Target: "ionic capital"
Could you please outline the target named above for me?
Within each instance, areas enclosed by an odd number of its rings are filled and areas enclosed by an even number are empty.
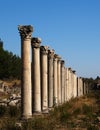
[[[40,52],[43,54],[48,54],[48,48],[50,47],[46,46],[41,46],[40,48]]]
[[[20,35],[22,39],[30,39],[32,35],[33,29],[34,28],[30,25],[23,26],[19,25],[18,28]]]
[[[31,44],[33,48],[39,48],[40,46],[41,40],[42,39],[38,38],[33,37],[31,40]]]
[[[53,50],[48,50],[48,57],[49,59],[53,59],[54,57],[54,50],[52,49]]]

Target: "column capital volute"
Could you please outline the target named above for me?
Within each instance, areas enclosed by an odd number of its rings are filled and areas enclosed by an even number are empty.
[[[54,61],[57,61],[58,59],[58,55],[56,54],[54,54]]]
[[[32,47],[35,48],[39,48],[40,47],[41,39],[40,38],[32,37],[31,42]]]
[[[50,47],[46,46],[41,46],[40,48],[40,52],[43,54],[48,54],[48,48]]]
[[[68,69],[72,74],[72,68],[70,67]]]
[[[58,54],[58,63],[61,63],[61,58]]]
[[[76,71],[75,70],[72,71],[75,75]]]
[[[63,60],[61,60],[61,64],[63,64],[64,66],[65,62],[64,60]]]
[[[18,29],[21,37],[23,39],[31,39],[32,34],[33,30],[33,27],[30,25],[23,25],[25,26],[21,25],[18,25]]]
[[[50,49],[52,50],[48,50],[48,57],[49,59],[53,59],[54,57],[54,49]]]
[[[70,66],[68,69],[68,70],[72,70]]]
[[[79,79],[84,79],[81,77],[79,77]]]

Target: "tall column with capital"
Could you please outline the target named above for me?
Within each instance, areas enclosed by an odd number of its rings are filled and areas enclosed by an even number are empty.
[[[54,50],[48,50],[48,107],[51,108],[53,107],[53,74],[54,76],[53,71],[54,73],[53,68],[53,62],[54,54]]]
[[[21,85],[21,106],[22,114],[21,112],[22,118],[25,118],[26,119],[31,117],[32,115],[32,102],[31,98],[32,100],[31,93],[31,53],[30,55],[31,51],[31,36],[33,31],[33,27],[30,25],[26,26],[18,26],[18,28],[21,38],[21,50],[22,66]]]
[[[68,99],[69,101],[72,97],[72,69],[70,68],[68,68]]]
[[[67,68],[65,68],[65,73],[64,71],[65,75],[65,88],[64,93],[65,97],[64,95],[64,100],[66,103],[67,99]]]
[[[64,65],[65,61],[63,60],[61,60],[61,102],[64,103],[65,95],[65,70]]]
[[[83,90],[82,86],[83,88],[82,83],[82,78],[80,77],[77,78],[78,91],[78,96],[82,96],[83,94],[82,95]]]
[[[43,113],[48,112],[48,47],[46,46],[42,46],[40,47],[40,51],[41,57],[40,55],[41,61],[41,87],[42,91],[41,89],[42,93],[41,91],[42,95],[42,102],[41,100],[42,104],[42,111],[45,112]]]
[[[41,39],[37,38],[32,38],[31,42],[32,48],[32,100],[33,98],[32,102],[33,106],[32,104],[33,109],[33,113],[34,112],[38,113],[41,112],[41,93],[40,78],[40,47]]]
[[[62,58],[58,57],[58,62],[57,69],[58,73],[57,71],[58,77],[57,75],[58,79],[58,104],[61,104],[61,59]]]
[[[77,79],[75,72],[77,72],[73,70],[73,97],[76,97],[77,95],[77,81],[76,83]]]
[[[58,73],[57,69],[58,55],[56,54],[54,54],[54,105],[58,105],[58,82],[57,78],[58,80],[57,76],[58,74],[56,73]]]
[[[68,101],[69,99],[69,68],[66,68],[66,91],[65,100]]]

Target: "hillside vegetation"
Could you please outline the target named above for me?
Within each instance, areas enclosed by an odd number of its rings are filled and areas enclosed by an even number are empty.
[[[23,120],[22,122],[20,119],[20,108],[12,107],[7,108],[3,106],[4,107],[0,107],[0,129],[5,130],[100,130],[100,91],[98,90],[95,92],[93,91],[89,94],[79,98],[72,99],[64,104],[58,107],[54,107],[54,109],[50,111],[50,113],[49,114],[33,115],[33,118],[25,121]]]
[[[3,47],[0,47],[0,79],[20,79],[21,71],[21,58],[20,57],[15,55],[11,52],[9,52],[3,49]]]

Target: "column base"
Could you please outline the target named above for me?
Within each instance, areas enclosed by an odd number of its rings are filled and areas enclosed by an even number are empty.
[[[49,110],[47,109],[43,110],[42,111],[43,114],[48,114],[49,112]]]
[[[37,111],[33,112],[33,116],[36,115],[42,115],[42,112],[35,112]]]
[[[32,118],[32,115],[27,115],[29,116],[23,116],[22,115],[21,120],[27,120]]]
[[[50,111],[54,110],[54,107],[50,107],[48,108],[49,110]]]

